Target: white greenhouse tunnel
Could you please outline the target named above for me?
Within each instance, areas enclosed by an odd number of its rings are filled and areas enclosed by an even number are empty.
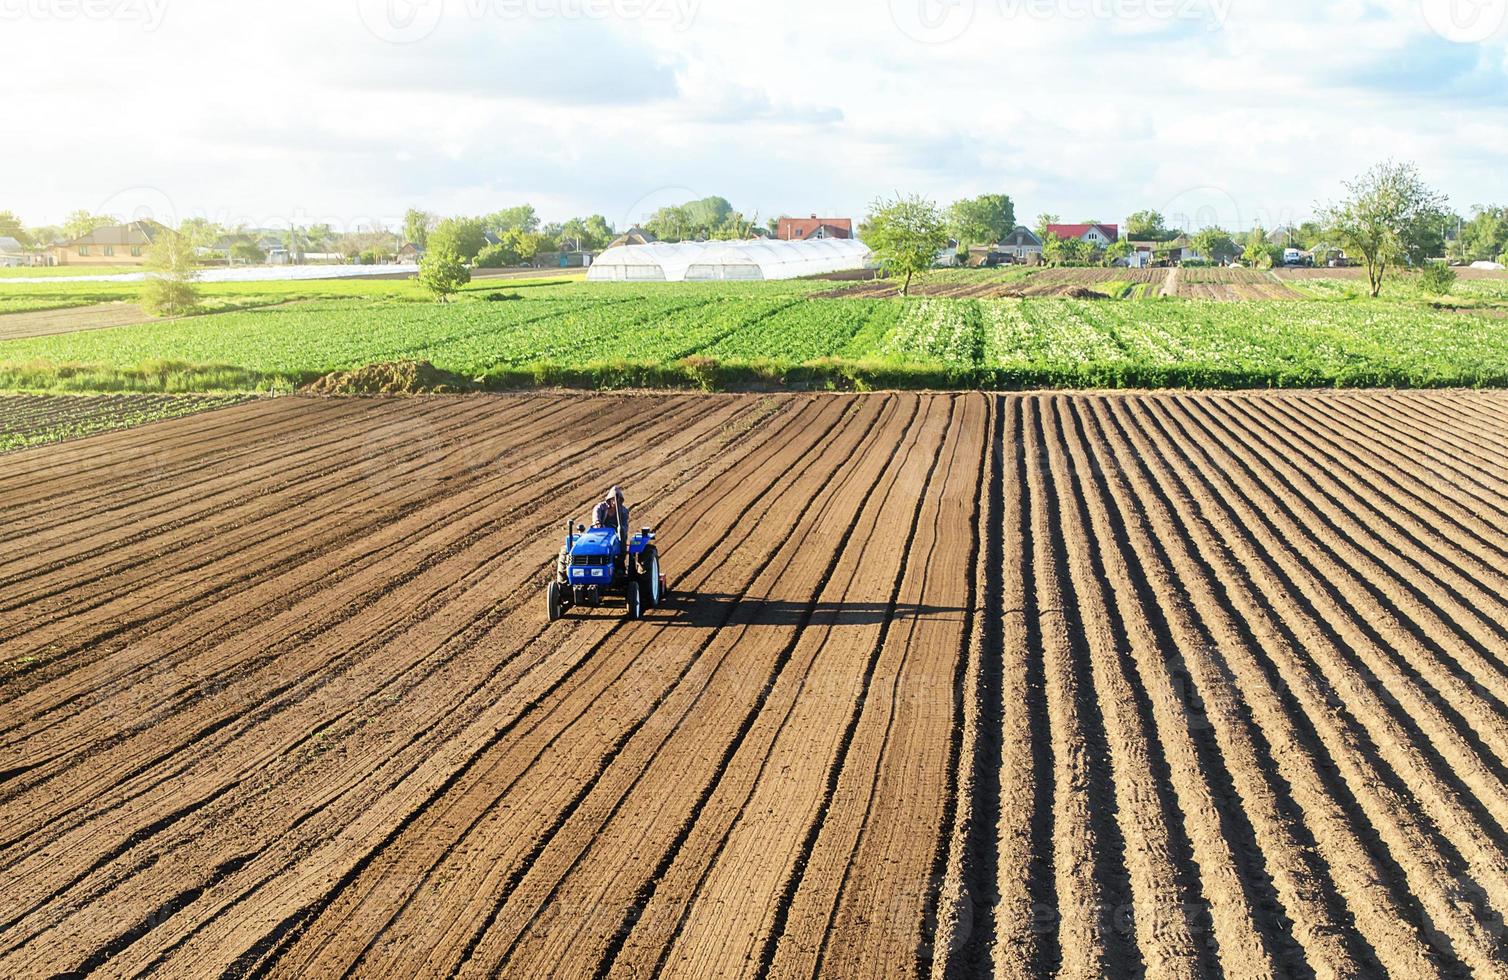
[[[587,278],[592,281],[650,282],[779,280],[868,268],[874,259],[870,249],[858,240],[823,239],[806,241],[772,241],[762,240],[697,242],[618,246],[605,251],[590,265]]]

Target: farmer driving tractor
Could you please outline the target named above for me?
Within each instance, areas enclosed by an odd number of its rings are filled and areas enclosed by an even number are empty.
[[[638,620],[645,610],[658,608],[666,592],[666,580],[661,572],[654,531],[646,527],[635,533],[630,531],[630,516],[621,487],[614,486],[592,510],[592,530],[568,521],[565,544],[559,555],[554,576],[547,589],[549,621],[554,622],[576,605],[598,606],[604,593],[624,595],[627,615],[631,620]]]
[[[614,529],[624,533],[630,526],[628,509],[624,501],[624,495],[620,486],[614,486],[608,493],[603,501],[593,509],[593,526]]]
[[[626,550],[629,514],[621,487],[615,485],[607,494],[604,500],[593,509],[593,527],[610,529],[618,532],[620,536],[620,546]],[[626,568],[623,551],[615,557],[615,563],[621,574]]]

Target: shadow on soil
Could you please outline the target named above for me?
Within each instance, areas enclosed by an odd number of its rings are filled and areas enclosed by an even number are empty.
[[[778,600],[719,593],[679,593],[672,591],[659,609],[646,611],[645,620],[664,626],[710,629],[731,626],[797,626],[804,625],[834,627],[879,625],[890,619],[953,619],[964,621],[966,610],[960,607],[899,603],[893,609],[884,602],[811,602]],[[611,596],[596,607],[582,606],[571,611],[572,618],[622,617],[624,609],[623,599]]]

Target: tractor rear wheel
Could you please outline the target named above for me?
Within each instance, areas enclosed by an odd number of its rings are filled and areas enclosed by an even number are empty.
[[[646,609],[657,609],[662,602],[660,567],[657,550],[651,548],[646,551],[641,563],[643,568],[641,584]]]
[[[547,593],[548,621],[553,622],[559,620],[563,612],[561,600],[561,588],[558,582],[553,581],[548,584]]]
[[[639,620],[642,616],[643,610],[640,587],[638,581],[633,581],[628,584],[626,592],[627,596],[626,615],[629,620]]]

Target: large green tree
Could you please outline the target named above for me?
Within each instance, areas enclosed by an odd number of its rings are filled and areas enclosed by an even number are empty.
[[[943,214],[934,202],[915,195],[875,200],[864,224],[865,230],[864,240],[889,275],[905,275],[902,294],[908,295],[913,276],[929,269],[936,263],[938,254],[948,245],[948,229]]]
[[[1015,226],[1015,215],[1013,202],[1009,196],[1002,194],[985,194],[974,198],[960,201],[953,204],[949,212],[949,221],[954,235],[962,246],[983,245],[992,245],[1007,237]]]
[[[672,205],[660,208],[645,224],[645,228],[663,241],[682,241],[713,237],[720,229],[725,228],[735,212],[730,202],[719,196],[712,196],[680,205]]]
[[[1217,226],[1211,226],[1196,233],[1191,239],[1192,248],[1204,259],[1211,262],[1218,263],[1237,254],[1238,250],[1230,234]]]
[[[1347,197],[1321,210],[1322,218],[1334,237],[1352,257],[1360,257],[1366,269],[1372,297],[1378,297],[1389,269],[1426,258],[1435,242],[1443,237],[1445,197],[1424,184],[1413,163],[1386,161],[1346,184]]]
[[[1048,225],[1057,224],[1061,222],[1061,217],[1056,214],[1046,213],[1038,214],[1035,230],[1037,237],[1045,242],[1048,235]]]
[[[518,231],[532,233],[540,229],[540,220],[534,206],[527,204],[523,204],[502,209],[486,216],[482,219],[484,229],[501,238],[507,231]]]
[[[592,251],[603,249],[611,242],[615,235],[612,227],[602,215],[592,215],[585,217],[572,218],[562,225],[559,237],[561,245]]]
[[[1133,240],[1146,241],[1160,241],[1165,240],[1167,233],[1164,216],[1159,212],[1151,209],[1134,212],[1126,220],[1126,236]]]
[[[465,262],[472,262],[487,244],[484,219],[456,217],[442,220],[429,233],[426,249],[446,248],[454,252]]]

